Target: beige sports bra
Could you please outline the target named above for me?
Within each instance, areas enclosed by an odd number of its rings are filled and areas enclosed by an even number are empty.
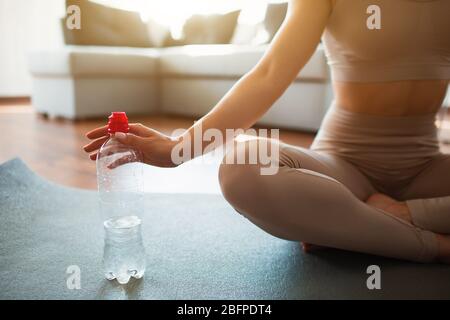
[[[352,82],[381,82],[407,80],[432,79],[450,79],[450,0],[337,0],[322,39],[324,44],[327,57],[332,73],[332,78],[337,81]]]

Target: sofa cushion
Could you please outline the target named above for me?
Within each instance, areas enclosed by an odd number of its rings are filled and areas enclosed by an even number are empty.
[[[29,55],[29,68],[32,74],[36,76],[47,76],[63,75],[93,77],[96,76],[118,76],[149,77],[156,76],[158,68],[158,51],[154,49],[131,48],[87,46],[68,46],[62,49],[43,51],[36,51]]]
[[[287,1],[282,3],[269,3],[267,6],[266,15],[264,21],[264,26],[267,32],[269,37],[268,41],[271,42],[280,28],[282,24],[286,17],[288,9],[288,5]]]
[[[81,45],[125,46],[136,47],[152,47],[151,39],[150,41],[146,23],[142,21],[138,12],[129,11],[84,0],[66,0],[66,8],[72,5],[77,5],[81,11],[82,29],[69,30],[65,25],[66,19],[62,18],[62,28],[66,44]]]
[[[193,44],[228,44],[232,37],[237,24],[237,21],[241,10],[237,10],[223,14],[210,14],[204,15],[200,14],[196,14],[187,19],[183,27],[182,38],[178,40],[174,39],[167,41],[166,46],[177,46]]]
[[[160,63],[160,72],[166,76],[196,76],[219,77],[240,77],[252,69],[263,55],[268,46],[216,45],[194,45],[181,47],[163,49],[161,52]],[[319,47],[299,75],[297,79],[311,79],[324,80],[329,79],[329,73],[323,48]]]

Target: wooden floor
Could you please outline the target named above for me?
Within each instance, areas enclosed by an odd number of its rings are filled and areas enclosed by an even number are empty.
[[[43,177],[63,185],[81,188],[96,189],[96,174],[95,163],[89,160],[81,148],[89,141],[83,136],[88,130],[105,124],[105,119],[82,121],[72,121],[60,119],[47,119],[37,114],[31,106],[29,99],[0,99],[0,164],[17,156],[24,160],[30,168]],[[174,129],[187,128],[193,123],[194,119],[162,116],[149,116],[145,117],[130,117],[130,121],[139,122],[170,135]],[[312,133],[306,133],[283,130],[279,133],[281,140],[294,145],[309,147],[314,137]]]

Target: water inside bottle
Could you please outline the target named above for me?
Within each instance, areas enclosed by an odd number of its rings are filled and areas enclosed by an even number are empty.
[[[119,283],[124,284],[128,283],[131,277],[138,279],[143,277],[145,270],[145,250],[143,244],[141,233],[141,220],[136,216],[131,215],[127,216],[122,216],[109,219],[104,222],[105,236],[105,244],[103,261],[106,279],[111,280],[116,279]]]
[[[132,229],[140,226],[141,224],[141,220],[140,218],[136,216],[131,215],[129,216],[125,216],[117,217],[109,219],[104,222],[104,225],[106,229]]]

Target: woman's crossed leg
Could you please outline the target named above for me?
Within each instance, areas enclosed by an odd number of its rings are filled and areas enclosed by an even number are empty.
[[[281,238],[323,246],[421,262],[432,262],[438,257],[438,240],[434,233],[419,228],[395,216],[364,203],[375,191],[368,180],[353,166],[341,159],[306,149],[289,146],[273,140],[264,140],[269,150],[279,150],[277,161],[278,171],[272,175],[261,175],[262,164],[258,162],[254,164],[236,164],[224,162],[220,168],[219,175],[221,187],[225,197],[236,210],[268,233]],[[251,158],[250,153],[259,149],[261,138],[236,144],[234,151],[235,155],[247,159]]]

